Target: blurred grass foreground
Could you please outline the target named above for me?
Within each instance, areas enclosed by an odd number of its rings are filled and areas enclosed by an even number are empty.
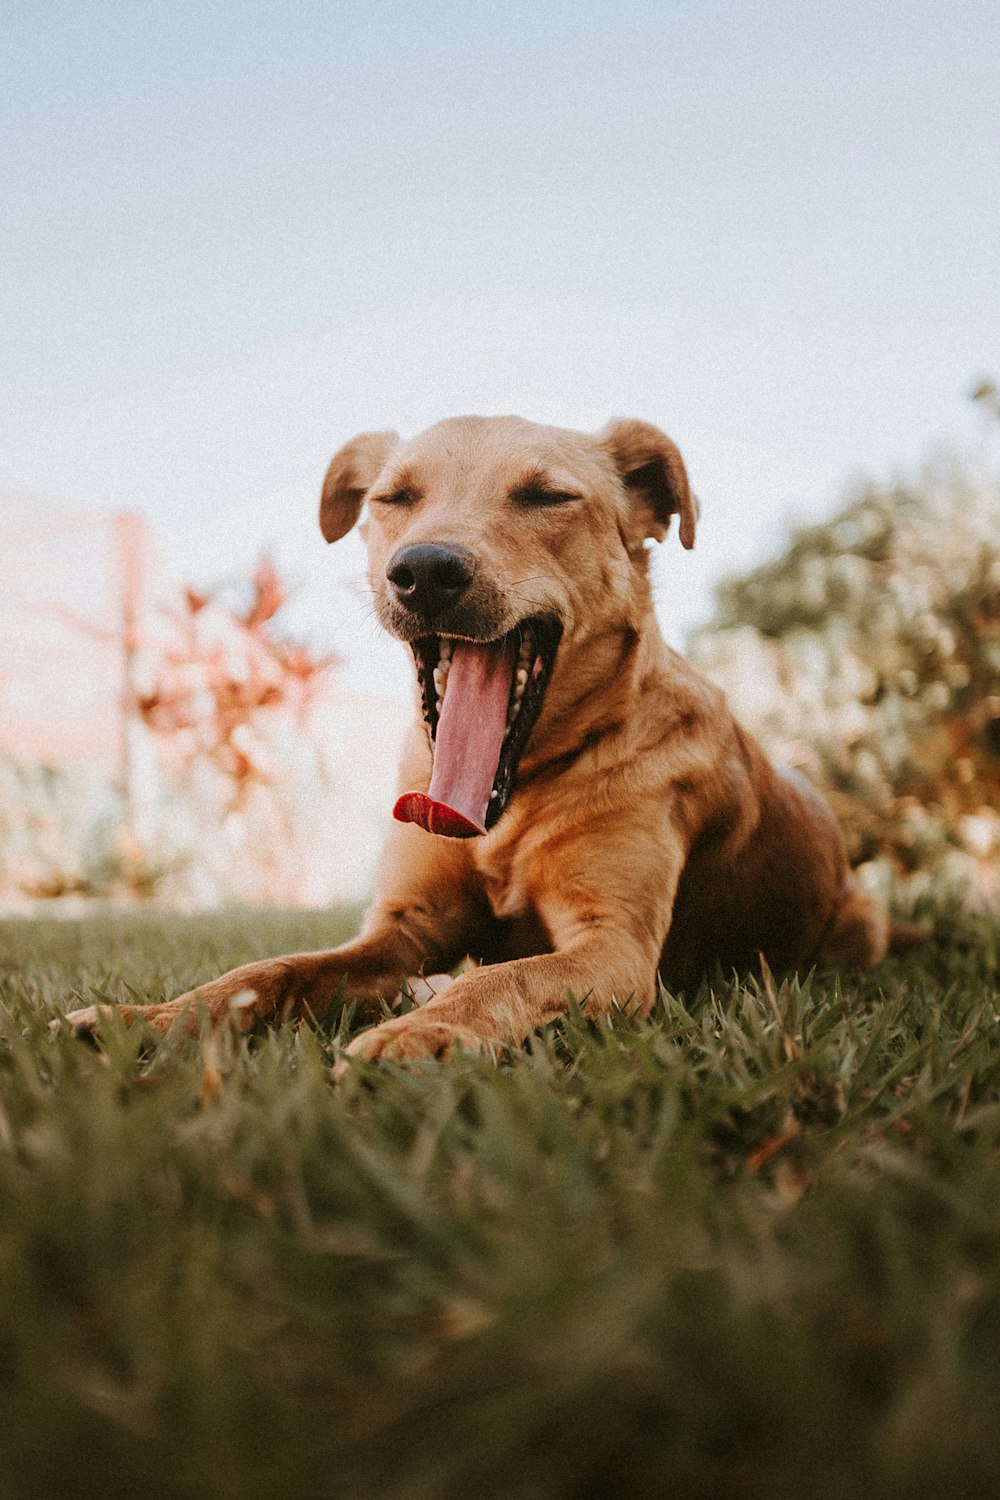
[[[981,1500],[1000,1491],[1000,925],[983,917],[939,918],[936,942],[859,980],[814,976],[776,988],[717,976],[694,993],[663,996],[651,1018],[589,1022],[576,1010],[497,1070],[476,1058],[377,1069],[358,1064],[336,1088],[329,1078],[349,1016],[247,1038],[159,1039],[109,1024],[102,1055],[47,1025],[67,1004],[139,996],[154,1000],[255,956],[338,941],[350,925],[336,916],[253,914],[186,917],[148,912],[0,924],[0,1500],[238,1497],[242,1500],[589,1500],[627,1495],[643,1500],[828,1500]]]

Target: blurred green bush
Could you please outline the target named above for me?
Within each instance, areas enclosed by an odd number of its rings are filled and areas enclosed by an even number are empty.
[[[717,615],[690,643],[691,657],[725,689],[738,718],[761,738],[775,758],[804,771],[827,795],[844,829],[850,853],[868,887],[905,902],[926,894],[954,894],[979,907],[1000,905],[1000,486],[988,478],[975,478],[953,461],[939,461],[910,483],[859,488],[828,523],[795,529],[782,556],[717,588]]]

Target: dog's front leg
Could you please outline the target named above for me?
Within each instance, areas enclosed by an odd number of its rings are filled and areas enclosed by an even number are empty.
[[[215,1025],[234,1014],[242,1030],[251,1031],[258,1022],[298,1019],[305,1015],[322,1017],[342,986],[345,999],[370,1006],[380,997],[391,998],[409,974],[418,973],[427,962],[438,968],[436,956],[421,956],[419,950],[389,927],[376,927],[369,935],[332,950],[298,953],[245,964],[166,1002],[144,1006],[93,1006],[70,1012],[65,1020],[80,1036],[95,1031],[101,1019],[116,1013],[128,1026],[140,1020],[165,1034],[182,1015],[184,1032],[196,1036],[205,1015]]]
[[[347,1001],[357,1001],[371,1013],[380,998],[393,999],[406,977],[452,967],[473,948],[490,913],[464,844],[430,839],[423,831],[399,825],[393,829],[381,867],[380,892],[357,938],[332,950],[293,954],[243,965],[168,1002],[146,1006],[93,1006],[70,1012],[64,1019],[80,1036],[95,1033],[102,1019],[116,1013],[128,1026],[141,1019],[163,1034],[181,1018],[184,1031],[195,1036],[205,1015],[216,1025],[232,1014],[245,1032],[261,1022],[323,1016],[342,987]]]
[[[505,1042],[521,1044],[529,1034],[565,1012],[571,995],[592,1012],[607,1011],[615,1003],[645,1015],[655,1001],[657,964],[670,917],[678,874],[659,850],[646,859],[632,849],[631,866],[612,860],[620,891],[612,897],[594,881],[593,873],[578,876],[573,870],[541,860],[538,868],[550,870],[558,884],[534,891],[533,906],[551,936],[554,951],[483,968],[464,975],[417,1011],[376,1025],[353,1040],[346,1054],[368,1060],[444,1056],[456,1048],[500,1054]],[[589,849],[590,865],[599,870],[609,864]]]

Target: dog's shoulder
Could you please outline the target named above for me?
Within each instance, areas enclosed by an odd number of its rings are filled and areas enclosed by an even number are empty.
[[[703,738],[713,743],[726,739],[734,722],[724,692],[689,660],[661,640],[637,684],[630,722],[658,741],[693,740]]]

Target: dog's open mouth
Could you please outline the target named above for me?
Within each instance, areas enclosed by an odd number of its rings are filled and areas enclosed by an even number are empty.
[[[399,821],[415,822],[431,833],[451,837],[470,837],[486,833],[501,816],[513,792],[518,762],[540,712],[561,636],[561,626],[550,618],[531,618],[497,640],[487,642],[432,636],[413,641],[424,715],[433,744],[433,770],[428,792],[405,792],[392,810]]]

